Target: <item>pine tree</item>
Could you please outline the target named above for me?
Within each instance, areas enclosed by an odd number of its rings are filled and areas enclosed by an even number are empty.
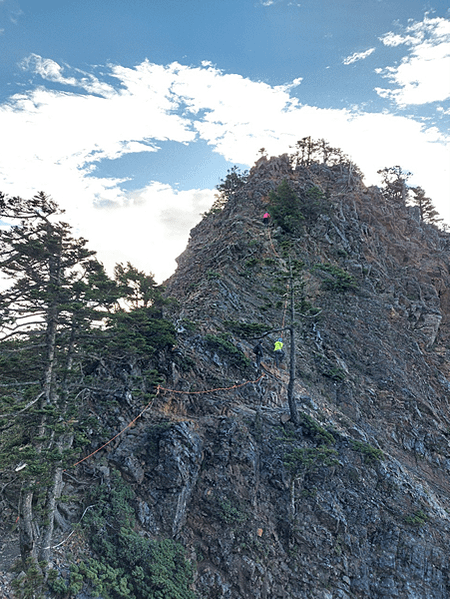
[[[386,167],[378,171],[382,178],[383,187],[382,190],[385,198],[399,204],[406,205],[408,198],[408,190],[407,181],[411,175],[411,173],[403,170],[400,166],[397,165],[392,167]]]
[[[235,165],[230,169],[228,170],[226,176],[216,187],[221,194],[228,199],[234,195],[240,188],[244,186],[248,179],[248,171],[242,171]]]
[[[298,234],[301,230],[302,222],[305,220],[300,207],[300,200],[298,196],[287,180],[285,178],[275,191],[271,191],[269,195],[270,203],[270,211],[275,224],[281,227],[285,233],[292,234]]]
[[[413,205],[419,207],[421,221],[431,224],[436,224],[442,221],[442,219],[430,198],[426,197],[425,192],[421,187],[414,187],[410,189],[414,194],[410,200]]]
[[[0,218],[11,225],[0,233],[0,269],[6,281],[6,288],[0,293],[0,340],[3,350],[4,383],[0,390],[3,429],[9,431],[2,440],[2,465],[14,466],[20,477],[19,510],[20,549],[23,561],[47,561],[50,556],[57,502],[62,486],[62,474],[65,462],[70,455],[76,430],[71,422],[77,421],[77,406],[74,402],[74,393],[79,390],[74,381],[75,357],[79,355],[83,337],[88,336],[95,322],[100,323],[118,298],[117,284],[109,280],[93,251],[88,249],[86,240],[73,238],[68,224],[55,220],[63,213],[53,201],[41,192],[30,200],[0,196]]]

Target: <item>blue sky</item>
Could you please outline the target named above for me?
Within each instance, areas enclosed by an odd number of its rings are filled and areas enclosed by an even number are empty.
[[[204,0],[58,0],[0,0],[0,190],[25,197],[43,189],[64,207],[77,233],[89,239],[109,269],[116,262],[129,260],[161,280],[170,275],[193,227],[214,200],[215,186],[234,163],[248,169],[264,146],[270,155],[284,153],[303,136],[323,137],[349,154],[365,173],[367,184],[378,184],[377,169],[398,164],[413,173],[411,184],[421,185],[450,224],[450,14],[448,2],[407,0],[226,0],[214,3]]]

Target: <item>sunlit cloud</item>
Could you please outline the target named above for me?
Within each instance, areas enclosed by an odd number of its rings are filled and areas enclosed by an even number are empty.
[[[450,99],[450,20],[442,18],[431,18],[426,17],[424,21],[414,23],[408,26],[403,33],[388,32],[380,39],[386,47],[408,46],[409,51],[398,66],[388,66],[383,69],[377,69],[378,73],[393,83],[396,87],[392,89],[382,88],[376,88],[377,93],[382,97],[390,99],[400,106],[425,104],[437,101],[441,102]]]
[[[0,189],[12,195],[31,196],[39,190],[45,191],[67,210],[67,218],[76,228],[77,233],[89,239],[109,268],[117,261],[129,260],[144,270],[153,271],[161,281],[173,271],[175,258],[184,248],[190,230],[214,201],[214,190],[200,189],[180,191],[152,179],[151,172],[144,188],[131,191],[124,184],[130,177],[102,177],[97,168],[104,159],[114,160],[131,153],[163,151],[157,143],[167,140],[184,144],[206,141],[212,150],[234,163],[252,166],[261,146],[271,155],[289,152],[298,140],[308,135],[327,139],[333,146],[342,148],[364,170],[368,184],[379,183],[377,169],[397,164],[414,173],[413,183],[422,186],[450,223],[449,139],[417,121],[396,115],[341,109],[323,109],[303,104],[289,92],[301,83],[301,78],[276,87],[234,74],[224,73],[206,60],[198,68],[179,64],[160,65],[145,61],[133,67],[107,65],[102,76],[83,72],[33,54],[23,65],[40,82],[31,91],[13,96],[0,107],[0,128],[3,142],[0,146]],[[177,165],[173,164],[175,181]]]
[[[374,52],[375,52],[375,48],[371,48],[367,50],[362,52],[356,52],[349,56],[344,59],[343,62],[344,65],[348,65],[354,63],[358,61],[363,60],[369,56]]]

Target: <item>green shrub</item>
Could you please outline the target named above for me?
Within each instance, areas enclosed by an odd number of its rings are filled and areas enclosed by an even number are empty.
[[[352,289],[356,289],[358,285],[355,277],[339,267],[328,263],[321,263],[323,264],[318,264],[313,267],[316,270],[320,270],[331,276],[324,279],[323,283],[323,287],[328,290],[340,292],[346,291]]]
[[[135,529],[134,509],[131,504],[134,498],[134,493],[130,486],[126,484],[118,474],[113,473],[110,485],[98,485],[89,494],[89,501],[94,501],[94,507],[86,513],[84,522],[87,528],[89,542],[97,558],[89,558],[79,565],[73,565],[67,583],[59,577],[51,582],[54,592],[64,593],[66,591],[76,594],[86,585],[105,599],[137,599],[146,598],[169,599],[196,599],[190,588],[193,578],[192,567],[186,559],[183,547],[178,543],[170,539],[154,540],[140,535]]]
[[[329,206],[324,193],[316,185],[307,190],[305,194],[302,195],[301,210],[306,220],[313,222],[318,218],[320,214],[325,214],[329,212]]]
[[[24,569],[25,573],[25,576],[21,576],[12,581],[12,587],[16,596],[21,599],[40,599],[44,596],[42,592],[44,589],[44,577],[42,571],[37,563],[30,559],[25,565]]]
[[[300,209],[300,202],[297,194],[290,185],[286,178],[278,187],[275,191],[271,191],[269,195],[270,204],[269,209],[273,220],[276,226],[280,226],[285,233],[295,235],[300,233],[304,217]]]
[[[258,258],[255,257],[251,257],[245,261],[245,267],[247,268],[251,268],[255,267],[258,263],[259,262]]]
[[[250,366],[250,361],[241,350],[236,347],[229,339],[229,335],[225,333],[218,334],[220,335],[207,334],[205,337],[206,342],[209,347],[213,349],[227,361],[231,366],[235,366],[239,368],[244,369]]]
[[[321,446],[313,448],[295,448],[292,452],[285,454],[283,462],[286,468],[295,476],[302,472],[312,473],[317,471],[319,468],[333,466],[339,464],[337,451],[322,444]]]
[[[206,273],[206,279],[209,280],[216,280],[221,278],[221,274],[218,272],[212,270],[208,270]]]
[[[219,501],[219,505],[220,509],[219,516],[226,524],[236,524],[243,523],[247,519],[247,515],[234,506],[229,499]]]
[[[248,323],[231,320],[224,320],[223,323],[224,327],[239,336],[243,338],[255,338],[260,337],[271,329],[268,325],[257,323]]]
[[[335,381],[343,381],[347,378],[346,372],[342,368],[334,366],[330,368],[323,371],[323,375]]]
[[[425,525],[429,518],[428,516],[423,510],[419,509],[414,514],[410,516],[406,516],[404,519],[406,523],[415,526],[420,526],[418,527]]]
[[[306,435],[312,438],[317,444],[324,445],[331,445],[335,443],[335,439],[333,435],[321,426],[310,416],[302,411],[299,415],[300,423]]]
[[[384,455],[383,451],[374,447],[367,443],[359,441],[353,440],[351,442],[352,449],[362,454],[366,464],[374,464],[384,459]]]

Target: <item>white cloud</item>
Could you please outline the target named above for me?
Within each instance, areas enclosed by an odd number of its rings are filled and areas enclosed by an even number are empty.
[[[91,247],[96,250],[110,272],[116,263],[130,261],[141,270],[153,273],[158,281],[164,281],[176,268],[175,258],[181,254],[185,247],[191,230],[200,219],[201,214],[209,209],[214,199],[214,191],[207,190],[176,191],[169,186],[154,182],[140,190],[129,193],[126,201],[120,205],[113,204],[108,207],[84,209],[81,215],[71,215],[72,223],[77,220],[80,233],[89,239]]]
[[[371,48],[367,50],[362,52],[356,52],[351,55],[347,57],[343,60],[343,64],[348,65],[364,59],[371,55],[375,50],[375,48]]]
[[[25,70],[34,71],[43,78],[52,81],[70,85],[76,85],[77,83],[76,79],[63,77],[62,73],[64,69],[56,62],[50,59],[45,59],[35,54],[32,54],[19,64]]]
[[[300,77],[295,79],[291,82],[283,85],[274,87],[274,89],[282,91],[288,91],[295,88],[299,86],[303,80],[304,79]]]
[[[377,93],[382,97],[392,99],[400,106],[425,104],[438,101],[450,100],[450,20],[442,18],[429,19],[427,16],[422,22],[416,22],[409,25],[402,34],[390,32],[384,35],[381,40],[385,46],[394,47],[405,45],[409,48],[409,53],[402,60],[399,66],[389,66],[384,69],[378,69],[377,72],[397,86],[393,89],[376,88]]]
[[[124,179],[99,177],[95,168],[102,159],[114,159],[129,153],[159,151],[158,141],[169,140],[186,144],[201,140],[232,163],[252,164],[262,146],[272,155],[288,152],[297,140],[307,135],[324,138],[350,155],[366,174],[368,184],[379,183],[377,169],[397,164],[414,173],[414,183],[422,186],[450,223],[449,139],[413,120],[398,116],[337,109],[322,109],[302,104],[288,92],[300,79],[284,86],[275,87],[234,74],[225,74],[206,61],[199,67],[190,67],[174,63],[164,66],[145,61],[133,68],[110,64],[105,70],[108,81],[115,80],[116,84],[107,83],[92,74],[61,67],[52,60],[33,56],[27,66],[48,81],[68,86],[69,91],[56,91],[40,86],[29,92],[14,96],[0,107],[0,128],[3,142],[0,146],[0,189],[11,194],[29,196],[42,189],[67,209],[67,219],[76,226],[77,233],[87,238],[109,267],[116,261],[130,260],[140,268],[154,272],[160,281],[168,276],[174,268],[174,258],[183,250],[190,229],[214,200],[214,190],[177,191],[150,179],[143,189],[131,192],[121,188]],[[173,164],[175,180],[182,171],[183,165]]]

